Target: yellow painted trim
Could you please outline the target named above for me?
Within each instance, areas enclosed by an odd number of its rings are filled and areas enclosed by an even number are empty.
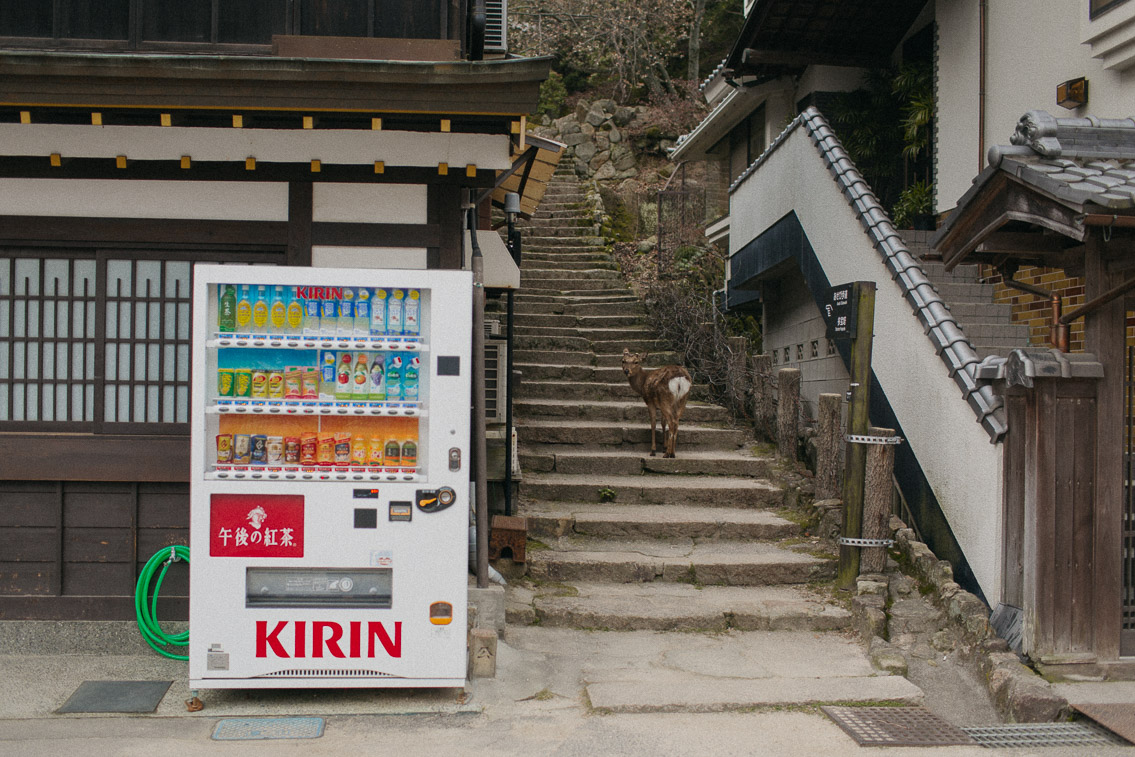
[[[101,112],[91,112],[91,121],[92,125],[98,126],[102,126],[102,116]]]
[[[245,161],[245,168],[250,171],[255,170],[256,166],[256,159],[253,157],[247,157]]]
[[[172,117],[170,113],[160,113],[160,125],[163,127],[168,127],[172,126]]]
[[[372,130],[379,131],[383,129],[383,118],[372,118],[371,120]]]
[[[0,106],[18,108],[77,108],[86,109],[99,108],[104,109],[167,110],[231,110],[231,106],[225,105],[212,106],[204,105],[136,104],[82,103],[20,102],[0,102]],[[521,118],[526,114],[514,112],[462,111],[404,110],[392,109],[385,112],[402,115],[419,115],[480,116]],[[312,112],[310,106],[287,107],[243,106],[243,110],[273,112]],[[317,111],[323,113],[373,113],[375,108],[322,108]]]
[[[60,153],[51,153],[50,158],[50,165],[53,167],[61,167],[61,157]]]
[[[442,176],[448,175],[448,171],[449,167],[447,162],[442,162],[438,164],[438,174]]]
[[[116,155],[116,167],[120,169],[125,169],[127,166],[127,159],[125,155]]]
[[[385,165],[384,161],[374,161],[374,172],[377,174],[383,174],[385,170]]]
[[[317,159],[313,159],[311,162],[311,172],[316,173],[321,172],[321,161]]]
[[[232,126],[235,128],[243,128],[243,116],[235,113],[232,117]]]
[[[447,133],[451,131],[451,119],[441,119],[440,124],[440,132]]]
[[[467,177],[474,178],[476,177],[477,168],[475,164],[467,164],[465,173]]]
[[[20,111],[20,124],[31,124],[31,118],[30,111]]]
[[[187,155],[181,156],[180,163],[180,167],[183,169],[187,169],[191,168],[191,157]]]
[[[309,130],[314,128],[314,118],[311,116],[304,116],[302,120],[303,129]]]
[[[521,121],[512,121],[510,125],[510,133],[514,134],[518,134],[522,133],[522,127]]]

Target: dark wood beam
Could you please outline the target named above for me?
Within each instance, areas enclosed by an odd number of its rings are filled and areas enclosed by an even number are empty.
[[[288,208],[288,234],[287,265],[292,266],[311,266],[311,261],[313,202],[313,185],[310,181],[304,182],[294,181],[289,183]]]
[[[1070,240],[1065,237],[1056,236],[1038,231],[1032,232],[995,232],[991,234],[976,248],[975,252],[985,254],[1001,253],[1052,254],[1062,253],[1069,245]]]
[[[96,218],[44,216],[0,216],[0,242],[12,244],[31,243],[157,244],[223,248],[238,245],[269,249],[285,248],[290,240],[287,222],[171,219]]]
[[[188,436],[65,434],[41,433],[0,433],[0,459],[5,460],[5,468],[26,481],[111,481],[184,482],[190,479],[190,444]]]
[[[440,245],[442,234],[438,224],[339,223],[317,222],[312,225],[311,236],[312,244],[323,246],[384,246],[407,247],[436,247]]]

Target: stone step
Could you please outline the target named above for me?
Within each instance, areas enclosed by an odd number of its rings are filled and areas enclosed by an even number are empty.
[[[563,247],[580,247],[584,246],[602,248],[605,244],[604,238],[591,235],[578,235],[572,236],[562,235],[539,235],[531,234],[523,237],[523,244],[525,248],[538,248],[546,245],[558,248]]]
[[[519,438],[526,444],[602,445],[607,446],[631,445],[643,454],[648,454],[650,450],[651,434],[649,423],[612,422],[577,420],[553,420],[518,418],[517,425]],[[747,434],[740,429],[720,428],[695,424],[680,424],[676,455],[700,449],[726,450],[739,448],[745,444]],[[655,434],[656,450],[662,450],[665,442],[658,425]]]
[[[606,383],[597,381],[557,381],[523,380],[515,395],[517,398],[532,399],[553,399],[562,401],[589,400],[605,401],[622,399],[626,400],[635,399],[639,397],[626,381]],[[703,386],[695,385],[691,392],[691,400],[704,400],[709,391]]]
[[[548,350],[565,349],[573,351],[592,351],[598,355],[617,355],[619,359],[614,364],[620,363],[623,349],[629,349],[633,352],[646,352],[653,353],[662,350],[665,345],[661,340],[645,339],[627,339],[612,341],[592,341],[582,336],[542,336],[516,335],[514,343],[517,350]]]
[[[545,315],[570,315],[582,317],[601,316],[627,316],[639,318],[645,318],[645,309],[641,304],[629,301],[625,302],[573,304],[569,301],[543,302],[524,301],[516,303],[515,310],[516,316]]]
[[[537,381],[554,381],[558,380],[575,381],[597,381],[603,383],[620,383],[627,380],[620,367],[572,366],[538,363],[522,363],[514,359],[514,368],[523,372],[526,380]]]
[[[574,220],[591,222],[594,214],[591,210],[574,204],[550,203],[541,202],[538,212],[541,218],[560,221],[569,220]]]
[[[592,450],[564,445],[530,445],[521,438],[520,459],[523,470],[532,473],[552,473],[586,475],[639,475],[651,473],[685,475],[744,476],[755,478],[771,478],[777,469],[777,463],[771,459],[747,454],[743,451],[681,449],[681,457],[667,458],[657,455],[652,457],[645,451],[596,448]]]
[[[613,341],[593,340],[591,346],[596,355],[600,357],[599,365],[606,365],[610,364],[602,361],[602,356],[614,356],[618,358],[613,362],[617,364],[621,363],[623,348],[628,349],[633,352],[646,353],[652,360],[651,364],[657,363],[656,353],[669,349],[667,343],[658,339],[636,339],[634,340],[617,340]]]
[[[569,254],[581,252],[592,254],[599,254],[606,251],[601,245],[586,245],[580,246],[568,244],[545,243],[538,245],[529,245],[524,247],[525,252],[531,251],[535,253],[554,254]]]
[[[718,541],[697,542],[691,539],[641,540],[606,540],[586,538],[562,538],[554,540],[546,549],[529,547],[527,554],[528,573],[533,579],[553,581],[579,581],[613,583],[635,583],[662,582],[733,586],[764,586],[805,583],[829,579],[835,575],[835,557],[821,558],[762,542]]]
[[[653,338],[654,330],[644,325],[632,325],[610,328],[590,328],[582,325],[561,327],[541,326],[529,326],[525,321],[524,325],[516,325],[513,332],[518,336],[534,337],[538,336],[559,337],[579,336],[594,342],[648,340]]]
[[[584,259],[575,261],[555,259],[560,253],[532,253],[549,255],[549,259],[539,260],[533,260],[533,264],[545,269],[560,271],[566,275],[570,271],[603,269],[617,271],[617,265],[612,261],[605,259],[601,256],[588,254]],[[528,254],[525,252],[525,265],[528,261]]]
[[[545,267],[534,264],[539,263],[572,262],[585,262],[589,261],[606,262],[614,262],[610,255],[603,252],[547,252],[531,251],[526,248],[523,253],[523,265],[533,264],[533,267]]]
[[[517,363],[550,363],[554,362],[563,365],[572,365],[587,366],[593,363],[595,356],[589,351],[521,349],[518,344],[513,353],[515,367]]]
[[[711,508],[683,505],[654,505],[539,503],[528,503],[519,511],[527,520],[529,537],[544,541],[572,536],[602,539],[675,539],[769,541],[796,536],[800,533],[800,526],[767,510],[735,508]]]
[[[780,507],[784,504],[786,493],[784,488],[768,480],[725,476],[712,477],[659,474],[627,475],[612,474],[591,476],[552,473],[527,475],[521,483],[521,498],[527,502],[598,502],[605,496],[620,504],[691,505],[756,508]],[[601,495],[600,491],[613,493]]]
[[[661,348],[662,343],[658,342],[648,350],[647,359],[644,363],[644,367],[650,368],[661,367],[662,365],[677,364],[681,362],[679,355],[675,352],[667,350]],[[621,366],[622,355],[620,350],[595,355],[593,364],[599,367]]]
[[[543,282],[538,285],[525,286],[526,298],[546,298],[557,299],[561,301],[574,301],[582,303],[597,300],[624,297],[623,301],[637,301],[632,293],[628,298],[629,290],[625,285],[620,286],[618,281],[613,280],[609,282],[596,281],[593,286],[580,289],[562,289]]]
[[[648,630],[653,631],[829,631],[847,629],[851,624],[851,613],[844,608],[825,602],[797,586],[700,586],[662,582],[617,584],[578,582],[531,589],[509,587],[507,591],[507,620],[511,623],[538,623],[543,627],[563,627],[620,631]]]
[[[595,282],[604,283],[622,279],[616,270],[597,268],[582,269],[567,271],[548,268],[537,269],[524,267],[521,271],[521,282],[522,288],[526,283],[545,288],[553,287],[561,289],[586,289],[592,287]]]
[[[564,307],[564,312],[579,314],[592,314],[585,311],[601,306],[633,306],[641,310],[643,307],[639,299],[628,289],[617,289],[606,293],[594,294],[590,293],[581,295],[565,295],[561,293],[534,293],[530,291],[525,291],[516,295],[515,300],[517,306],[532,304],[546,304],[560,305]],[[593,314],[604,314],[601,311]]]
[[[649,423],[648,411],[644,401],[631,399],[624,401],[599,400],[566,402],[558,398],[524,398],[517,397],[514,401],[515,414],[519,417],[533,421],[541,420],[568,419],[599,421],[625,421],[645,424]],[[728,424],[731,419],[727,411],[718,405],[696,401],[692,401],[687,404],[681,420],[681,424]]]
[[[528,329],[541,328],[546,328],[550,330],[572,328],[579,330],[633,328],[644,327],[644,317],[637,315],[620,315],[582,316],[575,314],[560,313],[562,314],[526,314],[519,324]]]

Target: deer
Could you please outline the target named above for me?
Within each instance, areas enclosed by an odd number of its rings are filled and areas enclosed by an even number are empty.
[[[660,416],[664,441],[664,458],[674,458],[680,418],[684,410],[692,385],[691,376],[684,367],[677,365],[667,365],[651,371],[644,370],[642,366],[646,359],[646,354],[635,354],[624,348],[622,359],[622,369],[632,389],[643,398],[647,406],[651,424],[651,456],[656,456],[656,413]]]

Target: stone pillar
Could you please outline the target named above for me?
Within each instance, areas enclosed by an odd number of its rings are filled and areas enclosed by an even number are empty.
[[[842,395],[833,393],[824,393],[819,396],[818,419],[818,433],[816,438],[817,454],[815,489],[815,499],[822,500],[841,497],[841,476],[844,457],[844,447],[842,423]]]
[[[776,403],[773,395],[772,376],[772,361],[770,355],[764,354],[751,357],[751,372],[754,400],[754,425],[758,436],[770,441],[775,438],[775,431]]]
[[[893,497],[894,444],[868,444],[867,448],[862,529],[862,539],[887,539]],[[865,547],[861,550],[860,573],[883,573],[886,563],[886,550],[882,547]],[[895,433],[892,429],[870,427],[869,436],[884,437],[893,437]]]
[[[780,455],[794,461],[797,457],[797,445],[800,405],[800,396],[801,373],[799,369],[791,368],[783,368],[778,373],[779,391],[777,407],[777,448]]]

